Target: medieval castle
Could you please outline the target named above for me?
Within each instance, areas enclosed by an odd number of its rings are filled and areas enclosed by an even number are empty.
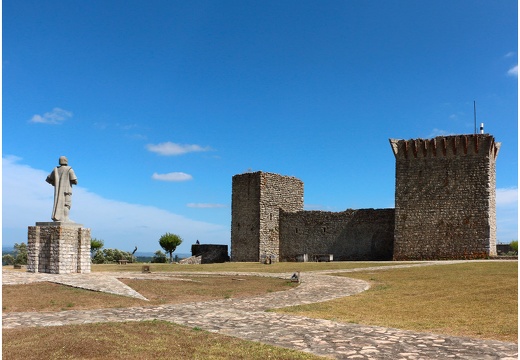
[[[410,260],[467,259],[484,258],[496,255],[496,159],[500,146],[490,134],[473,134],[469,135],[441,136],[432,139],[390,140],[390,144],[396,160],[395,187],[395,209],[351,209],[341,212],[303,211],[303,182],[296,178],[263,172],[246,173],[233,176],[232,191],[231,261],[291,261],[324,257],[335,260]]]

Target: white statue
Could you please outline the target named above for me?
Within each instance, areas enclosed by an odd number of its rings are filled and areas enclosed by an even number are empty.
[[[77,185],[77,178],[72,168],[68,164],[68,160],[64,155],[59,158],[59,166],[56,167],[46,179],[46,182],[54,186],[54,203],[52,215],[52,221],[70,222],[69,213],[71,205],[72,187],[73,184]]]

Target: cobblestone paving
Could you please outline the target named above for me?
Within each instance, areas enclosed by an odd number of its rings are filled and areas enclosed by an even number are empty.
[[[360,280],[325,275],[322,271],[302,273],[302,282],[299,287],[289,290],[246,299],[230,299],[174,305],[150,306],[119,309],[104,309],[39,313],[3,313],[3,329],[42,326],[57,326],[88,323],[154,320],[163,320],[240,338],[298,350],[338,359],[517,359],[518,345],[513,343],[480,340],[407,331],[382,327],[340,323],[265,311],[274,308],[324,301],[355,294],[368,289],[368,283]],[[137,278],[182,280],[183,273],[142,274],[138,273],[102,273],[59,275],[3,271],[3,285],[41,281],[49,281],[101,291],[108,289],[121,295],[139,297],[137,293],[117,280],[117,278]],[[293,274],[257,274],[246,274],[288,278]],[[365,269],[326,271],[326,273],[360,271]],[[431,265],[431,262],[414,265],[396,265],[402,267]],[[382,270],[389,267],[375,267],[370,270]],[[228,274],[239,276],[247,275],[233,272]]]

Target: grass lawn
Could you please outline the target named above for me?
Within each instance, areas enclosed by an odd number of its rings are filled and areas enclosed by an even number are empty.
[[[351,273],[340,275],[369,281],[372,285],[370,290],[356,295],[326,302],[280,309],[276,311],[349,323],[355,323],[462,336],[517,342],[518,334],[518,262],[484,262],[444,265],[380,271],[371,271]]]

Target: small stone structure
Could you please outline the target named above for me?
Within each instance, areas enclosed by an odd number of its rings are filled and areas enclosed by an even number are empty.
[[[28,260],[27,271],[56,274],[77,273],[90,273],[91,268],[90,249],[90,242],[91,240],[90,229],[84,227],[80,224],[69,222],[37,222],[35,226],[29,226],[28,231]]]
[[[470,259],[496,256],[496,158],[501,145],[489,134],[441,136],[431,139],[389,140],[396,160],[395,209],[351,209],[341,212],[303,211],[303,182],[297,178],[262,172],[246,173],[233,176],[232,191],[231,260],[268,262],[279,261],[311,261],[321,255],[332,256],[334,260],[411,260]]]
[[[201,264],[220,263],[229,262],[228,245],[198,244],[193,244],[191,248],[192,257],[201,257]]]
[[[202,256],[191,256],[191,257],[183,259],[179,261],[179,264],[184,265],[190,265],[201,264],[202,262]]]

